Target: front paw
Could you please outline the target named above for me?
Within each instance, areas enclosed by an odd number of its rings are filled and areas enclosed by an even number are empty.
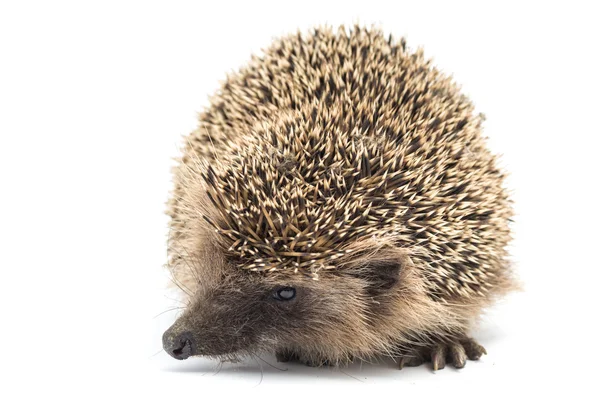
[[[448,363],[456,368],[462,368],[466,365],[466,360],[478,360],[483,354],[487,354],[485,348],[477,343],[476,341],[470,338],[464,338],[464,339],[451,342],[442,342],[432,346],[420,348],[401,357],[399,361],[399,368],[401,369],[406,366],[418,366],[428,361],[431,361],[433,370],[436,371],[444,368]]]

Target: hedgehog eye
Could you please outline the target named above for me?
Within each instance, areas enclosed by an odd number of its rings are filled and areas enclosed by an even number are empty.
[[[296,295],[296,289],[291,287],[284,287],[279,289],[275,292],[273,296],[276,300],[285,301],[292,300]]]

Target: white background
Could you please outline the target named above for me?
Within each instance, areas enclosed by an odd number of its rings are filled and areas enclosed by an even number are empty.
[[[210,396],[247,398],[348,397],[350,391],[371,399],[381,391],[391,398],[422,397],[474,398],[563,396],[598,399],[598,292],[600,263],[598,254],[599,92],[599,13],[593,2],[529,3],[382,2],[370,0],[359,2],[304,1],[263,3],[199,2],[0,2],[0,16],[0,377],[0,398],[199,398]],[[508,172],[517,214],[511,255],[524,285],[524,292],[512,296],[485,315],[476,337],[487,347],[489,355],[459,371],[450,368],[434,373],[426,366],[398,371],[391,365],[354,365],[345,369],[313,369],[299,365],[276,364],[272,357],[235,365],[197,359],[179,362],[161,352],[160,335],[175,317],[177,310],[154,317],[177,304],[165,289],[168,279],[162,265],[166,260],[167,217],[163,214],[171,183],[170,168],[183,136],[195,128],[196,116],[220,81],[277,36],[324,23],[349,23],[375,24],[397,36],[405,35],[411,48],[422,47],[441,69],[453,75],[487,118],[484,131]]]

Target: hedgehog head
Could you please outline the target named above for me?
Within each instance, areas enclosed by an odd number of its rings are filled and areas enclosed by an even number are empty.
[[[385,247],[373,241],[364,241],[362,249],[355,248],[361,256],[341,257],[345,265],[319,273],[317,277],[291,271],[251,271],[234,259],[227,259],[227,253],[216,246],[194,260],[199,263],[208,263],[211,269],[196,280],[190,279],[186,285],[192,290],[186,310],[163,336],[163,344],[166,351],[178,360],[197,355],[232,361],[274,350],[296,352],[306,361],[314,364],[326,359],[335,363],[346,363],[354,357],[367,357],[375,350],[387,349],[390,354],[398,350],[387,346],[395,338],[385,336],[386,325],[394,325],[390,322],[399,309],[405,309],[404,321],[406,328],[401,334],[409,334],[410,327],[423,322],[422,312],[427,311],[428,298],[408,259],[401,250]]]

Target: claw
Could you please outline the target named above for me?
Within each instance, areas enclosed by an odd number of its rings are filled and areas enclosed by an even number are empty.
[[[418,356],[404,356],[400,358],[399,363],[399,369],[403,369],[405,366],[410,367],[414,367],[422,365],[424,361],[422,357]]]
[[[455,368],[462,368],[465,366],[467,357],[464,347],[460,344],[451,344],[450,347],[450,353],[449,357],[452,364]]]
[[[435,371],[445,368],[446,362],[446,347],[447,346],[439,345],[435,347],[434,348],[431,353],[431,357],[433,369]]]
[[[466,352],[466,354],[469,360],[479,360],[481,356],[487,353],[484,347],[480,345],[472,339],[469,339],[462,342],[462,344]]]

